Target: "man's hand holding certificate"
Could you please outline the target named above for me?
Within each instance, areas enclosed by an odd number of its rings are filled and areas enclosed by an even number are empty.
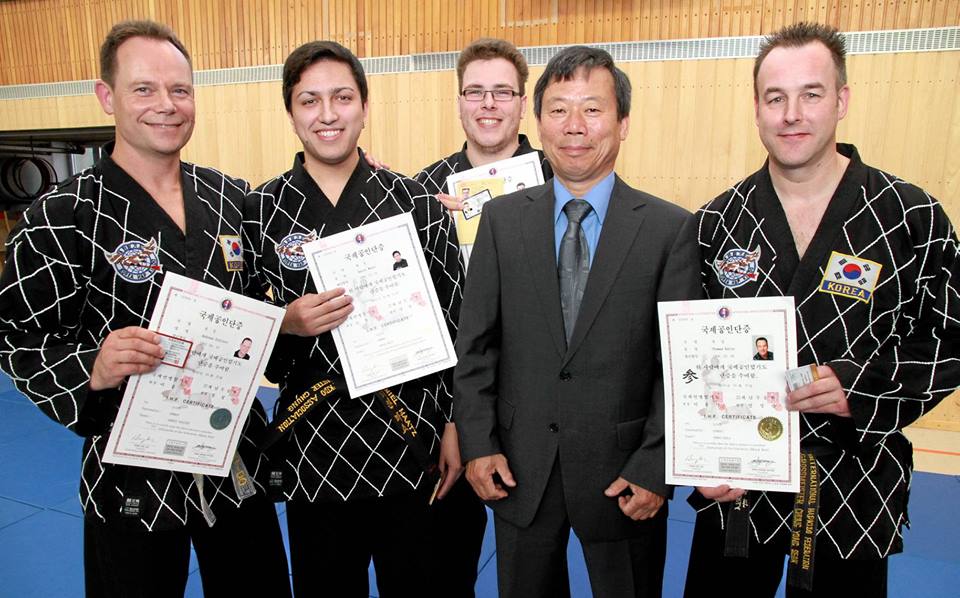
[[[150,329],[157,333],[164,354],[158,367],[151,372],[130,378],[103,457],[106,462],[225,477],[229,473],[242,428],[254,399],[283,318],[283,309],[169,272],[165,277],[150,323]]]
[[[354,309],[344,322],[332,330],[350,395],[356,397],[451,367],[456,364],[456,355],[423,253],[413,218],[408,212],[307,243],[302,247],[316,287],[320,292],[342,287],[352,299]]]
[[[795,311],[792,297],[773,297],[659,303],[666,408],[665,412],[666,480],[669,484],[712,487],[726,485],[737,488],[796,492],[799,488],[799,418],[796,411],[788,411],[786,398],[787,372],[791,370],[791,382],[800,382],[815,374],[815,370],[796,371]]]

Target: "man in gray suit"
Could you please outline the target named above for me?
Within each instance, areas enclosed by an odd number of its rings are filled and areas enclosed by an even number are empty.
[[[629,187],[614,174],[616,156],[629,128],[630,82],[605,51],[580,46],[564,49],[550,61],[535,88],[534,107],[540,138],[556,177],[544,184],[487,203],[476,240],[460,321],[454,411],[469,482],[495,512],[500,597],[567,596],[566,548],[571,526],[581,540],[594,597],[660,596],[665,552],[668,487],[664,483],[663,385],[658,346],[656,301],[698,296],[696,238],[687,211]]]

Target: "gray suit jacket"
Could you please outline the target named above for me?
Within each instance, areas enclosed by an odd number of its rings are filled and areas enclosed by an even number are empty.
[[[459,362],[455,371],[454,414],[464,461],[504,452],[517,482],[507,498],[489,503],[499,515],[517,526],[530,525],[540,502],[555,458],[558,452],[565,498],[573,529],[585,541],[611,541],[637,535],[637,525],[620,512],[616,499],[604,497],[603,490],[619,476],[663,496],[670,494],[664,481],[663,390],[656,301],[700,297],[698,255],[692,216],[682,208],[636,190],[617,178],[570,344],[566,346],[560,305],[553,215],[554,197],[552,182],[502,197],[485,206],[469,268],[457,339]]]

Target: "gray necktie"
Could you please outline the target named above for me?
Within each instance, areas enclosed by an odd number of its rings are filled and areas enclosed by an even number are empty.
[[[561,305],[567,342],[569,343],[590,270],[590,252],[586,237],[581,227],[581,222],[592,209],[587,201],[580,199],[572,199],[564,205],[563,210],[568,219],[568,224],[560,244],[558,260],[558,270]]]

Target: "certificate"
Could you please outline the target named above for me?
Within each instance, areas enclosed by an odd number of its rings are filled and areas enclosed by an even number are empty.
[[[451,339],[424,256],[412,215],[405,213],[303,244],[303,249],[315,285],[320,291],[343,287],[353,300],[354,310],[345,321],[332,331],[350,396],[355,397],[370,393],[454,366],[457,360]]]
[[[218,476],[228,475],[245,420],[255,398],[264,369],[277,337],[284,313],[283,309],[169,272],[165,277],[150,323],[150,329],[158,333],[165,353],[160,365],[152,372],[131,377],[127,384],[119,412],[110,434],[104,462]]]
[[[470,246],[474,243],[484,203],[495,197],[545,183],[539,155],[536,151],[492,163],[453,174],[447,178],[448,194],[461,198],[463,205],[463,212],[454,212],[458,238],[461,245]]]
[[[745,489],[799,492],[799,415],[786,409],[786,370],[796,367],[796,341],[794,297],[770,297],[671,302],[660,302],[659,311],[665,402],[666,483],[690,486],[716,486],[724,484]]]

